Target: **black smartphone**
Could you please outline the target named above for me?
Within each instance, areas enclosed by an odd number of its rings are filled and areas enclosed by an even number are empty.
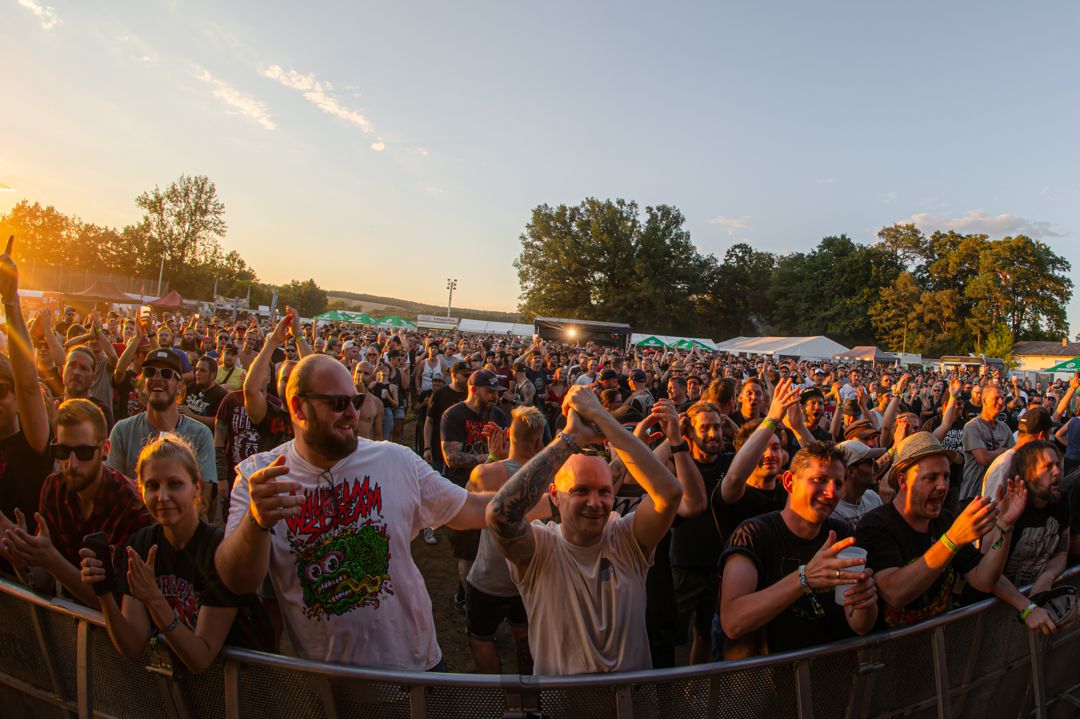
[[[93,551],[96,558],[102,562],[106,577],[92,586],[98,597],[112,592],[115,586],[115,575],[112,558],[106,535],[100,531],[84,536],[83,546]]]

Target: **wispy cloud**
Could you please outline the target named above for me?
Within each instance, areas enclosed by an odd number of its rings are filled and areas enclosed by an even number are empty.
[[[141,63],[148,64],[157,64],[159,59],[158,54],[151,49],[139,36],[129,33],[116,36],[116,44],[114,47],[115,51],[124,55],[130,60]]]
[[[748,217],[738,218],[729,217],[721,215],[718,215],[709,220],[709,224],[719,225],[727,228],[727,234],[730,236],[734,235],[736,230],[745,229],[749,228]]]
[[[0,192],[14,192],[16,189],[4,183],[0,183]]]
[[[42,29],[46,30],[50,30],[59,24],[59,19],[54,8],[50,6],[44,6],[35,0],[17,0],[18,4],[32,13],[40,20]]]
[[[385,148],[385,143],[381,140],[377,140],[371,144],[370,149],[376,152],[382,152]]]
[[[213,94],[237,113],[255,121],[265,129],[274,130],[276,126],[264,104],[253,96],[232,87],[223,81],[213,76],[206,70],[202,68],[197,68],[195,75],[197,79],[210,85],[213,89]]]
[[[966,211],[961,217],[950,218],[926,212],[916,214],[906,221],[916,225],[921,229],[929,231],[938,230],[953,230],[964,233],[985,234],[994,237],[1000,237],[1017,234],[1023,234],[1034,238],[1055,237],[1064,237],[1065,233],[1061,232],[1050,222],[1030,219],[1006,213],[993,215],[980,209]]]
[[[415,154],[421,157],[429,157],[429,152],[426,148],[422,147],[417,147],[412,150]]]
[[[313,74],[303,74],[293,70],[286,70],[275,64],[263,71],[263,75],[274,80],[287,87],[301,92],[304,98],[324,111],[356,126],[366,133],[373,133],[373,128],[367,117],[358,111],[344,106],[333,93],[332,83],[317,80]],[[385,146],[380,140],[372,144],[371,149],[381,151]]]

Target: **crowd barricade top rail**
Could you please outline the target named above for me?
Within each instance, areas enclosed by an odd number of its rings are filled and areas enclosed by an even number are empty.
[[[227,646],[209,671],[190,676],[162,655],[148,655],[145,667],[122,659],[111,646],[100,613],[61,599],[45,599],[17,584],[0,580],[0,716],[114,717],[160,715],[174,719],[201,717],[337,717],[341,716],[416,717],[743,717],[1014,716],[1080,716],[1080,621],[1062,630],[1050,640],[1029,633],[1009,607],[991,598],[913,626],[793,652],[722,663],[605,675],[546,677],[385,671],[322,663]],[[1061,581],[1080,586],[1080,565],[1067,571]]]

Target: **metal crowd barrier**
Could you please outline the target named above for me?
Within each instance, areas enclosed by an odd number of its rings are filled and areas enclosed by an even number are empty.
[[[1080,717],[1080,621],[1047,639],[1034,635],[1016,621],[1013,609],[992,599],[948,613],[917,626],[779,655],[699,666],[608,675],[545,677],[387,672],[313,662],[227,647],[212,667],[201,675],[187,675],[151,655],[144,666],[124,660],[112,647],[100,614],[63,600],[46,600],[18,585],[0,580],[0,717],[111,717],[336,719],[340,717],[463,718],[718,717],[822,718],[895,717]],[[1062,581],[1080,586],[1080,566],[1068,571]]]

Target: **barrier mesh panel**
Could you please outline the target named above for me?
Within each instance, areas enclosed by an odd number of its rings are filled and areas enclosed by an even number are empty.
[[[16,690],[0,683],[0,715],[13,718],[32,717],[36,719],[70,719],[70,715],[63,710],[51,704],[21,693]]]
[[[873,674],[873,681],[869,687],[869,717],[884,714],[916,704],[925,699],[935,697],[935,686],[930,632],[886,642],[879,647],[879,660],[884,666]]]
[[[657,717],[677,716],[692,719],[705,719],[711,715],[708,710],[710,686],[710,680],[706,678],[697,678],[684,681],[634,685],[631,695],[635,719]]]
[[[316,684],[320,682],[329,687],[324,680],[305,673],[266,667],[241,667],[239,679],[240,685],[240,704],[241,716],[256,719],[325,719],[326,715]]]
[[[93,701],[95,710],[114,715],[120,719],[156,716],[161,717],[168,716],[160,688],[155,676],[144,669],[145,662],[135,663],[129,661],[117,653],[104,629],[94,627],[91,631],[91,650]]]
[[[0,665],[6,673],[36,687],[52,692],[53,688],[49,678],[39,645],[34,632],[31,616],[31,606],[7,594],[0,594]]]
[[[55,612],[45,611],[41,613],[43,628],[58,678],[66,698],[74,698],[77,693],[76,671],[77,667],[77,636],[78,620]]]
[[[581,688],[542,690],[540,694],[540,713],[547,719],[569,718],[578,717],[582,719],[597,719],[614,717],[616,713],[614,688],[598,686]]]
[[[856,678],[857,658],[856,653],[846,653],[813,659],[810,664],[813,713],[815,719],[844,719]]]
[[[452,687],[431,687],[427,693],[426,700],[427,716],[433,719],[461,719],[484,718],[501,719],[506,708],[506,702],[503,690],[496,688],[488,688],[468,689]]]
[[[331,684],[335,706],[342,717],[356,717],[360,719],[386,717],[387,719],[408,718],[410,709],[408,690],[404,686],[349,680],[333,680]],[[461,690],[463,700],[470,690]]]
[[[203,673],[196,675],[185,675],[181,682],[182,687],[188,703],[194,715],[203,719],[225,719],[225,706],[224,699],[225,695],[223,670],[224,662],[219,658]]]

